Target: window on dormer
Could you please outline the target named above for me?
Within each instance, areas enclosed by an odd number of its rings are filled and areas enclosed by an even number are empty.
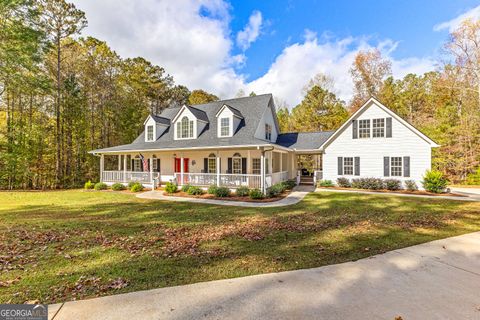
[[[153,125],[149,125],[148,127],[147,125],[147,141],[153,141],[154,139],[154,129]]]
[[[272,128],[270,124],[265,124],[265,139],[270,141],[271,140],[272,132]]]
[[[225,136],[229,136],[230,134],[230,119],[227,117],[220,119],[220,136],[224,137]]]
[[[177,123],[177,138],[183,138],[181,139],[189,138],[193,138],[193,121],[189,120],[188,117],[184,116],[181,120],[181,121]]]

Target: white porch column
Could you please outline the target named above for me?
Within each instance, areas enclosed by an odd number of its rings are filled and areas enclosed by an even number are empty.
[[[181,162],[180,165],[180,171],[181,169],[180,176],[180,185],[183,185],[184,181],[184,160],[183,156],[181,156],[180,161]]]
[[[125,155],[127,154],[123,155],[123,182],[127,182],[127,172],[126,174],[127,170],[127,155]]]
[[[154,186],[153,185],[153,155],[151,155],[149,159],[150,168],[149,169],[150,181],[152,184],[152,190]]]
[[[283,169],[283,153],[279,153],[280,159],[280,172],[281,172],[285,171]]]
[[[251,164],[250,166],[251,160],[250,150],[248,150],[247,153],[247,157],[246,166],[247,166],[245,171],[247,175],[246,179],[247,186],[250,187],[249,181],[249,177],[248,174],[252,173],[251,172],[250,170]]]
[[[217,186],[220,186],[220,156],[218,151],[217,150],[216,159],[216,182]]]
[[[100,160],[100,182],[103,182],[103,178],[104,164],[104,154],[102,154]]]
[[[121,156],[119,153],[118,158],[118,171],[121,171]]]
[[[265,193],[265,154],[263,150],[261,153],[260,174],[261,172],[261,189],[262,193]]]

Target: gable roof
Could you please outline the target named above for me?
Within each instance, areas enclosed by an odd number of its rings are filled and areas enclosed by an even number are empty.
[[[155,115],[152,112],[146,119],[144,122],[144,126],[150,117],[157,123],[160,124],[167,126],[171,125],[170,124],[170,119],[163,117]]]
[[[185,105],[178,109],[177,113],[171,120],[172,123],[176,121],[183,111],[185,109],[189,110],[197,119],[204,122],[209,122],[208,117],[205,111],[201,110],[191,106]],[[163,111],[161,115],[162,117],[163,113]]]
[[[296,150],[314,150],[319,149],[322,144],[335,132],[333,131],[325,131],[321,132],[315,132],[287,133],[279,134],[276,143],[279,145]]]
[[[374,103],[381,109],[401,123],[428,143],[433,147],[439,147],[439,145],[427,136],[421,132],[397,114],[384,105],[375,98],[371,96],[367,101],[338,128],[320,147],[320,148],[324,149],[334,140],[351,122],[354,119],[364,112],[364,111]]]
[[[240,111],[226,104],[224,104],[218,111],[216,114],[216,117],[226,108],[230,110],[233,114],[233,115],[239,117],[237,118],[243,119],[243,117]]]
[[[272,145],[271,141],[255,138],[255,132],[261,119],[260,116],[273,100],[271,93],[250,97],[245,97],[207,103],[207,104],[196,105],[195,108],[189,107],[199,114],[203,114],[204,119],[208,122],[207,126],[199,135],[197,139],[190,139],[174,140],[174,133],[173,126],[168,127],[157,140],[153,142],[145,142],[144,135],[144,131],[130,144],[95,150],[90,153],[149,150],[170,149],[179,149],[217,147]],[[235,134],[231,137],[218,137],[216,115],[218,111],[225,104],[239,111],[243,117]],[[165,108],[159,116],[170,120],[171,121],[177,116],[182,108],[186,108],[188,106]]]

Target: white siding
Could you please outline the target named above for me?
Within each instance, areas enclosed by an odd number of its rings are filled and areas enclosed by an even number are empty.
[[[335,182],[338,177],[337,157],[360,157],[360,176],[343,176],[351,179],[361,177],[373,177],[384,178],[384,165],[383,167],[384,156],[392,157],[399,156],[410,156],[410,177],[388,177],[404,181],[410,179],[416,181],[419,188],[422,187],[420,183],[425,172],[431,168],[431,145],[392,116],[392,138],[374,138],[352,139],[352,124],[350,123],[338,137],[325,148],[323,158],[323,178]],[[367,107],[355,120],[365,119],[386,118],[391,116],[374,103]]]
[[[221,134],[221,122],[220,124],[221,118],[228,118],[229,120],[229,133],[228,137],[231,137],[235,131],[236,130],[235,125],[235,123],[233,121],[233,113],[227,108],[223,108],[222,112],[218,115],[217,120],[217,135],[218,137],[222,137]],[[225,137],[227,136],[222,136]]]
[[[269,105],[265,110],[259,122],[259,124],[255,133],[255,137],[259,139],[265,140],[265,124],[269,124],[272,128],[272,132],[271,139],[270,141],[275,142],[277,139],[278,134],[276,125],[275,123],[273,111],[271,106]]]

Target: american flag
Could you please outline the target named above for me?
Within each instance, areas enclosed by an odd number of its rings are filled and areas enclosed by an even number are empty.
[[[148,172],[149,170],[148,159],[147,159],[141,154],[139,154],[143,165],[143,171]]]

